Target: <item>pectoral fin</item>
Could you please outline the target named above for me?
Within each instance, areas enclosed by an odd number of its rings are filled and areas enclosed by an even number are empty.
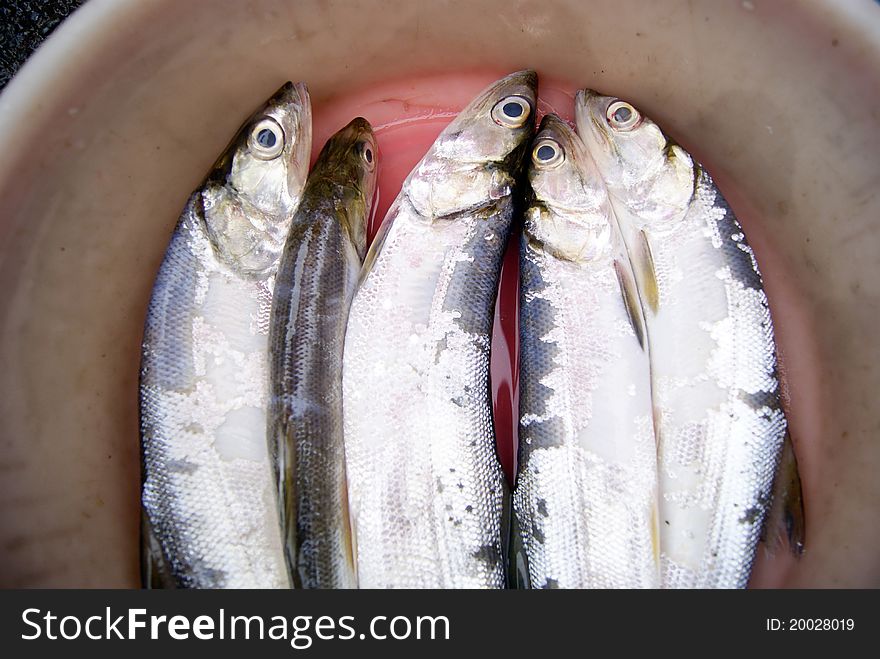
[[[638,235],[638,240],[636,248],[635,265],[639,272],[643,298],[652,312],[656,313],[659,308],[659,292],[654,261],[649,239],[645,231],[641,230]]]
[[[771,552],[777,552],[785,543],[794,556],[799,556],[803,553],[805,545],[805,518],[801,484],[796,458],[790,435],[786,432],[783,444],[779,467],[774,481],[771,506],[766,518],[762,534],[762,540]]]
[[[644,324],[641,307],[634,282],[630,273],[626,266],[615,260],[614,266],[624,305],[625,306],[628,318],[641,348],[645,350],[645,337]]]

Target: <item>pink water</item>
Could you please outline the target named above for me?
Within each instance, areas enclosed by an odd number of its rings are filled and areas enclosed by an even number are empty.
[[[373,125],[378,141],[380,170],[378,203],[368,231],[368,239],[372,240],[405,178],[447,124],[480,90],[509,71],[483,71],[464,74],[458,73],[387,82],[315,102],[313,110],[313,160],[329,137],[356,116],[363,116]],[[516,471],[519,343],[518,330],[519,290],[518,240],[513,239],[508,246],[501,274],[492,340],[491,367],[495,425],[498,454],[510,484]],[[746,200],[737,196],[731,185],[725,186],[723,173],[716,171],[716,179],[739,217],[759,258],[772,308],[778,346],[784,355],[786,346],[793,343],[801,346],[809,344],[797,310],[797,296],[788,283],[782,263],[765,255],[774,252],[760,222]],[[551,111],[572,122],[574,93],[580,86],[541,75],[537,119]],[[793,567],[793,559],[784,552],[771,556],[762,545],[758,554],[751,586],[779,586]],[[805,494],[812,479],[807,476],[811,463],[804,460],[800,449],[812,445],[810,424],[789,414],[790,426],[795,437]],[[803,386],[785,400],[790,408],[813,397],[810,372],[801,372],[794,360],[784,360],[790,378],[796,370],[803,378]]]

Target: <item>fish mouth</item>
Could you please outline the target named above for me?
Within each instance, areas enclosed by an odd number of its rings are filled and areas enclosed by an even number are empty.
[[[536,71],[531,69],[524,69],[509,74],[500,78],[486,90],[488,91],[499,90],[509,85],[520,86],[530,89],[536,89],[538,82],[538,76]]]
[[[557,115],[552,113],[544,116],[539,126],[536,136],[537,137],[546,132],[551,136],[558,139],[570,133],[571,129],[567,122],[566,122]]]
[[[288,81],[269,97],[263,109],[256,111],[255,116],[261,113],[267,113],[276,108],[279,109],[290,108],[299,115],[303,122],[311,123],[311,103],[307,85],[303,82],[293,83],[292,81]]]
[[[302,82],[295,83],[288,81],[278,89],[267,104],[267,114],[288,114],[296,116],[296,122],[294,126],[295,135],[291,136],[295,141],[288,155],[288,190],[294,190],[300,188],[304,185],[308,172],[312,148],[312,112],[310,96],[306,83]],[[286,123],[282,118],[282,123]]]
[[[485,89],[459,113],[459,117],[466,117],[484,110],[488,112],[491,107],[502,98],[513,96],[520,97],[528,102],[530,107],[530,115],[534,117],[537,105],[537,90],[538,80],[537,73],[533,70],[522,70],[507,75],[497,80]]]
[[[369,161],[374,169],[378,164],[378,145],[374,130],[368,120],[362,117],[356,117],[340,130],[334,137],[347,140],[349,145],[362,140],[368,141],[374,152],[371,157],[376,159]]]
[[[531,69],[525,69],[508,75],[505,79],[515,80],[522,84],[533,88],[537,86],[538,80],[537,72]]]
[[[544,116],[541,121],[538,127],[534,138],[533,143],[537,143],[540,139],[550,139],[554,140],[563,146],[566,151],[577,152],[579,157],[581,156],[582,146],[580,137],[573,126],[567,121],[555,114],[551,113]]]
[[[261,115],[271,115],[281,120],[283,114],[292,113],[298,116],[300,126],[310,128],[312,118],[310,97],[307,85],[303,82],[294,83],[289,80],[279,88],[268,100],[262,108],[256,111],[249,121]]]
[[[536,71],[528,69],[512,73],[498,80],[489,90],[489,96],[496,94],[505,96],[512,95],[522,96],[528,100],[531,106],[531,111],[534,116],[536,105],[538,78]]]
[[[577,124],[583,140],[587,138],[586,132],[595,137],[600,137],[610,149],[612,143],[608,136],[608,129],[605,119],[605,114],[608,107],[615,99],[611,97],[602,95],[592,89],[582,89],[577,92],[575,99],[575,111]],[[583,130],[589,126],[591,130]]]
[[[576,145],[577,136],[572,128],[563,120],[554,114],[547,114],[543,118],[532,142],[531,161],[531,169],[544,171],[558,167],[567,159],[578,157]],[[551,149],[549,158],[541,157],[541,152],[546,149]]]
[[[560,146],[563,152],[561,160],[571,160],[577,162],[576,171],[590,177],[597,177],[598,173],[594,169],[593,164],[582,138],[568,122],[554,114],[548,114],[543,117],[533,141],[534,146],[532,156],[534,166],[539,166],[543,169],[559,165],[549,162],[545,165],[536,159],[540,144],[547,140],[551,140]]]

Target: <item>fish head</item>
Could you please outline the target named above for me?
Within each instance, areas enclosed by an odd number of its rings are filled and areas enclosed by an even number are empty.
[[[405,185],[411,202],[422,216],[430,218],[446,216],[485,204],[487,199],[499,199],[510,194],[521,171],[524,153],[534,132],[537,85],[537,74],[533,71],[527,70],[511,74],[491,84],[469,103],[443,131],[409,177]]]
[[[650,119],[628,102],[587,89],[578,92],[575,102],[575,113],[578,132],[612,195],[631,208],[636,216],[649,228],[658,228],[681,217],[687,208],[693,195],[695,180],[695,165],[689,154],[671,139]]]
[[[243,124],[208,176],[201,193],[203,218],[212,244],[220,259],[236,271],[244,273],[265,274],[273,270],[280,255],[292,217],[301,199],[308,172],[312,136],[310,100],[306,85],[287,82]]]
[[[342,201],[337,210],[337,216],[349,235],[352,243],[362,261],[366,250],[367,225],[375,200],[378,176],[379,154],[376,138],[370,122],[359,116],[332,136],[324,146],[314,166],[305,195],[316,194],[323,195],[329,185],[338,193],[327,192],[326,198],[337,198]]]
[[[594,164],[579,137],[569,125],[554,114],[544,116],[531,148],[528,174],[532,197],[525,216],[524,231],[529,244],[568,261],[579,262],[594,261],[611,254],[612,226],[611,208],[606,190]]]
[[[311,103],[305,83],[294,84],[287,82],[242,127],[233,144],[227,181],[255,207],[267,213],[273,213],[282,208],[289,212],[295,211],[307,178],[311,146]]]

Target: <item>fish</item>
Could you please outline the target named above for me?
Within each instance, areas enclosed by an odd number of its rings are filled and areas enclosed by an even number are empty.
[[[405,180],[366,256],[362,279],[351,306],[343,361],[344,435],[350,508],[360,588],[503,588],[506,584],[509,493],[495,448],[489,375],[490,340],[501,260],[518,207],[524,154],[534,131],[537,75],[523,70],[500,79],[484,90],[447,126]]]
[[[197,190],[190,197],[175,228],[154,284],[145,324],[140,377],[140,420],[142,463],[143,577],[146,586],[174,588],[288,588],[290,584],[284,558],[273,475],[266,438],[269,370],[268,339],[273,286],[284,243],[305,184],[311,148],[311,104],[305,84],[286,83],[244,123]]]
[[[366,229],[377,183],[378,149],[371,125],[360,116],[330,137],[310,172],[286,242],[274,288],[269,337],[270,387],[268,422],[269,449],[276,475],[285,553],[294,588],[357,588],[357,581],[349,523],[342,425],[342,368],[344,340],[349,307],[358,280],[366,247]]]
[[[658,588],[660,583],[656,447],[652,412],[649,355],[644,339],[644,317],[632,270],[606,191],[593,162],[575,131],[555,114],[545,115],[533,143],[528,174],[533,196],[524,216],[520,253],[520,398],[518,470],[513,501],[522,556],[515,563],[527,566],[527,583],[533,588]]]
[[[625,100],[582,89],[576,96],[576,126],[601,174],[633,264],[637,287],[645,310],[658,447],[660,506],[661,585],[665,588],[743,588],[747,583],[771,497],[771,489],[787,424],[782,407],[772,317],[757,260],[736,217],[708,171],[649,118]]]

